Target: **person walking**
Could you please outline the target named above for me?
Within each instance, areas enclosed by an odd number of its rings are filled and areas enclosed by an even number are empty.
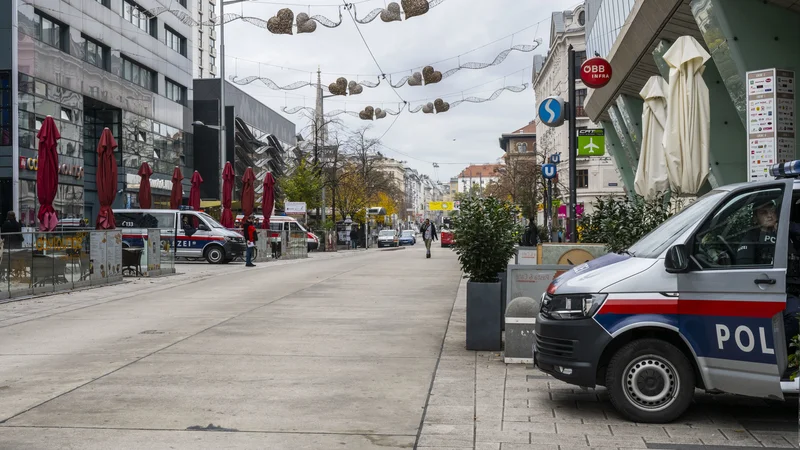
[[[435,224],[431,223],[430,219],[425,219],[425,220],[420,229],[421,234],[425,243],[427,253],[426,258],[431,258],[431,244],[433,240],[438,240]]]
[[[358,225],[354,223],[351,227],[350,236],[351,249],[357,249],[358,245],[359,235]]]
[[[8,211],[7,218],[0,228],[0,233],[6,249],[16,249],[20,248],[23,241],[23,236],[20,234],[22,230],[21,224],[16,219],[15,211]]]
[[[247,242],[246,255],[246,267],[255,267],[255,264],[252,263],[253,249],[255,248],[255,243],[258,238],[257,231],[254,224],[254,217],[251,215],[246,218],[243,226],[245,238]]]

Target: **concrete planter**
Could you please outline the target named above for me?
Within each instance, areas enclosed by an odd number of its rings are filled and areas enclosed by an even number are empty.
[[[502,349],[501,327],[502,323],[500,296],[500,282],[488,283],[480,283],[468,281],[467,286],[466,339],[466,350],[487,351],[498,351]]]
[[[501,319],[505,316],[507,305],[507,272],[499,272],[498,275],[498,279],[500,283],[500,295]],[[501,331],[505,331],[505,321],[501,320]]]

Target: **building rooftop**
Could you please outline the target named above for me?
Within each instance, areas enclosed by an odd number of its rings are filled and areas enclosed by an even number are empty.
[[[461,178],[479,177],[484,176],[490,177],[497,176],[497,171],[503,165],[499,164],[480,164],[478,165],[472,165],[468,167],[461,172],[458,177]]]

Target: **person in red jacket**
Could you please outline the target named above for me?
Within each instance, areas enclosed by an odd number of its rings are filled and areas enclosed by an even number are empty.
[[[254,224],[254,216],[251,215],[246,218],[243,227],[244,235],[247,242],[246,255],[246,267],[256,267],[252,262],[253,249],[255,248],[255,243],[258,238],[258,234],[256,228]]]

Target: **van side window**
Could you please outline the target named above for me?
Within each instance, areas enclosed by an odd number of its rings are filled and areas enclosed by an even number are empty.
[[[699,229],[692,241],[692,254],[703,269],[714,269],[736,267],[773,267],[775,250],[777,240],[781,205],[783,198],[783,188],[777,188],[747,192],[737,195],[723,203],[707,221]]]

